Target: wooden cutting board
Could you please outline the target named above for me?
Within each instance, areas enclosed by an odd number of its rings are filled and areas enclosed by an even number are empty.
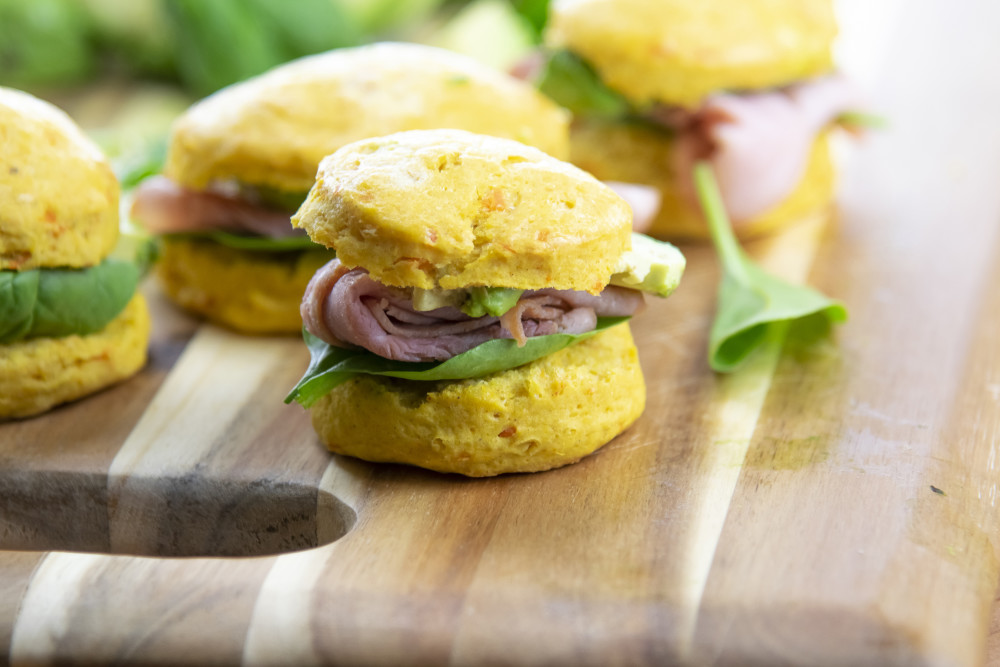
[[[982,664],[998,573],[1000,396],[1000,78],[995,76],[997,7],[983,0],[958,13],[944,4],[909,4],[898,30],[885,38],[890,68],[879,78],[874,105],[892,120],[889,128],[866,139],[849,169],[834,220],[810,220],[751,249],[767,267],[793,280],[805,280],[849,303],[852,321],[828,338],[805,343],[795,336],[774,338],[746,369],[730,377],[715,376],[704,361],[718,271],[709,248],[688,246],[689,270],[680,292],[636,318],[634,329],[649,387],[648,407],[641,421],[598,453],[574,466],[546,473],[475,480],[330,456],[318,444],[303,410],[280,402],[307,363],[300,341],[240,337],[190,320],[163,302],[154,285],[147,285],[156,325],[149,367],[132,381],[37,419],[0,425],[0,654],[14,664],[81,662],[188,664],[677,664],[970,665]]]

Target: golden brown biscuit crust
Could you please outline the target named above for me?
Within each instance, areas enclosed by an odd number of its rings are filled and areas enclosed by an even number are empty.
[[[95,144],[86,137],[66,114],[48,103],[16,90],[0,88],[0,245],[0,269],[22,270],[47,267],[83,267],[97,264],[111,251],[117,239],[119,185],[107,161]]]
[[[362,375],[337,387],[312,408],[312,422],[323,441],[332,451],[372,461],[405,463],[434,470],[477,477],[516,472],[542,471],[572,463],[600,448],[633,423],[644,410],[645,388],[636,350],[627,324],[620,325],[527,365],[477,380],[426,383]]]
[[[695,109],[711,92],[749,90],[780,86],[828,72],[832,67],[831,46],[837,31],[831,0],[622,0],[557,0],[551,5],[546,40],[551,47],[566,48],[592,64],[603,81],[638,106],[661,103]]]
[[[517,142],[455,130],[431,130],[400,133],[350,144],[322,162],[314,189],[293,219],[293,224],[306,229],[314,240],[335,249],[342,264],[366,268],[374,278],[388,285],[454,289],[480,285],[528,289],[553,288],[600,292],[607,284],[617,261],[630,244],[631,212],[626,203],[609,188],[578,168]]]
[[[673,142],[669,133],[641,124],[581,120],[574,123],[572,137],[572,162],[603,180],[643,184],[656,187],[661,193],[661,206],[648,233],[665,239],[706,239],[709,235],[701,211],[682,196],[678,180],[672,169]],[[804,175],[794,190],[776,206],[753,218],[733,225],[740,238],[750,238],[771,233],[789,224],[795,223],[829,207],[834,194],[836,171],[831,157],[828,134],[823,132],[814,143]]]
[[[207,240],[168,237],[163,239],[163,250],[156,271],[169,298],[182,307],[211,321],[244,333],[259,334],[298,334],[302,327],[299,306],[306,287],[315,272],[334,256],[324,249],[272,253],[235,249]]]
[[[150,330],[150,320],[144,298],[137,293],[122,312],[101,331],[84,336],[74,335],[58,338],[36,338],[0,346],[0,419],[27,417],[46,411],[56,405],[83,397],[133,375],[145,364]]]
[[[305,192],[312,186],[320,159],[353,141],[411,129],[456,128],[517,139],[558,156],[568,154],[568,114],[528,85],[458,54],[421,45],[388,43],[343,49],[296,61],[221,91],[192,107],[174,126],[165,172],[174,180],[193,189],[203,189],[214,180],[231,180],[293,192]]]

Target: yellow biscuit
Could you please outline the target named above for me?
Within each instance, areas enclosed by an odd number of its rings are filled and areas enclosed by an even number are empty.
[[[610,189],[580,169],[517,142],[455,130],[405,132],[350,144],[322,162],[314,189],[293,219],[293,224],[306,229],[314,240],[334,249],[344,265],[365,267],[377,281],[390,285],[453,289],[479,285],[532,289],[549,287],[600,292],[607,284],[618,260],[630,244],[631,214],[627,204]]]
[[[145,364],[150,328],[150,319],[144,299],[137,293],[122,312],[101,331],[87,335],[73,335],[57,338],[34,338],[0,346],[0,419],[26,417],[46,411],[56,405],[83,397],[133,375]]]
[[[722,90],[749,90],[780,86],[824,73],[832,69],[832,43],[837,31],[831,0],[699,0],[557,0],[552,4],[546,39],[550,47],[570,49],[592,65],[607,86],[620,92],[639,108],[654,102],[696,108],[707,95]]]
[[[672,239],[693,239],[708,238],[708,232],[700,210],[681,195],[677,178],[673,171],[672,149],[673,143],[669,133],[641,124],[582,120],[574,123],[572,138],[572,162],[603,180],[644,184],[656,187],[661,193],[661,207],[648,233],[655,236]],[[784,226],[801,220],[829,206],[833,196],[836,173],[830,154],[828,134],[822,133],[814,144],[805,173],[797,186],[783,201],[762,214],[734,225],[735,230],[740,237],[749,238],[770,233]]]
[[[63,112],[48,103],[16,90],[0,88],[0,247],[0,269],[29,269],[47,267],[84,267],[99,263],[112,249],[117,239],[119,185],[107,161],[100,151]]]
[[[644,410],[645,388],[636,350],[626,323],[524,366],[479,379],[450,382],[418,382],[362,375],[335,388],[312,408],[312,422],[323,441],[332,451],[372,461],[405,463],[435,470],[477,477],[507,473],[542,471],[572,463],[600,448],[633,423]]]
[[[192,107],[173,127],[166,168],[167,176],[186,186],[201,190],[214,180],[235,180],[255,186],[266,186],[289,192],[305,192],[312,186],[320,159],[353,141],[411,129],[456,128],[517,139],[559,156],[568,154],[568,114],[528,85],[458,54],[420,45],[387,43],[329,52],[295,61],[248,81],[223,90]]]
[[[307,284],[317,270],[333,258],[333,254],[323,249],[286,252],[264,252],[234,249],[211,241],[167,237],[163,239],[163,251],[156,269],[166,294],[177,304],[214,322],[245,333],[262,334],[292,334],[301,332],[300,303]]]

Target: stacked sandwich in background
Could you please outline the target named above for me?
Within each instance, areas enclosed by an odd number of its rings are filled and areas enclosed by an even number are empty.
[[[62,111],[23,92],[0,88],[0,133],[3,149],[0,159],[0,419],[33,415],[96,391],[134,374],[145,363],[150,324],[145,302],[136,289],[142,270],[135,262],[109,258],[119,236],[119,185],[107,161],[98,149]]]
[[[698,160],[711,161],[736,232],[745,237],[768,232],[827,207],[833,195],[834,173],[828,142],[828,130],[859,103],[854,89],[833,71],[831,48],[837,29],[830,0],[750,0],[746,2],[663,0],[554,0],[545,39],[551,50],[538,76],[541,89],[575,112],[572,140],[572,161],[601,179],[653,186],[660,192],[661,206],[650,232],[665,237],[703,237],[708,234],[694,198],[690,173]]]

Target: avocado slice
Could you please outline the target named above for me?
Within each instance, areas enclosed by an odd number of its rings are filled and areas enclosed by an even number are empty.
[[[623,253],[610,280],[610,284],[643,291],[662,297],[667,297],[676,289],[679,284],[687,262],[682,253],[672,244],[659,241],[642,234],[632,233],[632,248]]]

